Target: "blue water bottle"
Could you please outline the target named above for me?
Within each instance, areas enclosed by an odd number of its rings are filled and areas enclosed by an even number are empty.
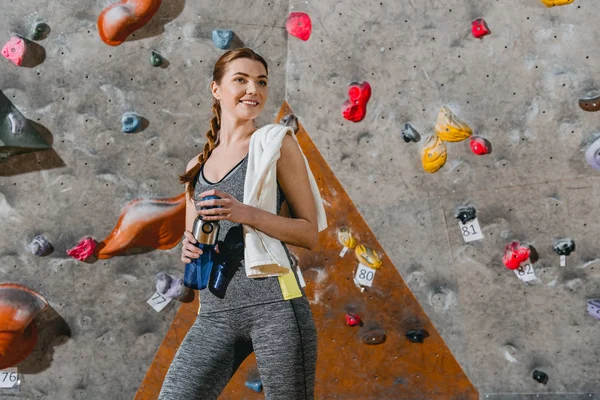
[[[210,279],[213,266],[216,256],[215,245],[216,247],[220,226],[218,221],[204,221],[201,215],[198,215],[193,223],[192,234],[196,240],[195,246],[203,250],[201,255],[185,265],[184,280],[184,285],[192,289],[201,290],[206,288]],[[201,201],[212,199],[220,199],[215,195],[202,198]],[[205,206],[200,209],[220,208],[220,206]]]

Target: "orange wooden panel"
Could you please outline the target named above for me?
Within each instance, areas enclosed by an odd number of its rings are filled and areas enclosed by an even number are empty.
[[[478,399],[478,394],[386,254],[370,229],[324,160],[301,124],[297,137],[326,203],[326,210],[329,227],[320,233],[318,249],[312,251],[292,246],[288,246],[296,255],[307,285],[306,289],[318,334],[318,357],[315,395],[316,399]],[[196,317],[197,303],[196,298],[193,303],[182,304],[170,329],[144,379],[136,395],[136,399],[156,399],[166,372],[179,344]],[[362,292],[353,284],[353,273],[358,263],[351,249],[340,258],[341,245],[337,241],[337,227],[348,226],[354,234],[358,243],[371,247],[380,255],[383,263],[377,272],[372,287]],[[261,399],[265,396],[245,387],[244,381],[258,376],[255,358],[252,354],[241,366],[222,393],[219,399]],[[372,329],[384,330],[387,338],[383,344],[367,345],[361,342],[362,335]],[[404,336],[407,330],[426,329],[430,336],[422,343],[413,343]],[[350,327],[345,324],[345,312],[357,313],[365,324],[361,327]],[[293,112],[288,104],[284,102],[276,121]]]

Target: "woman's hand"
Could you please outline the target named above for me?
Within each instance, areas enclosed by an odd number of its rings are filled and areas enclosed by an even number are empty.
[[[196,205],[200,208],[206,206],[220,206],[220,208],[215,208],[203,210],[199,210],[198,213],[205,220],[210,221],[227,220],[236,223],[246,224],[250,213],[250,207],[244,204],[229,194],[215,189],[212,189],[207,191],[200,193],[199,198],[201,198],[212,195],[220,197],[220,199],[213,199],[201,201],[197,201]]]
[[[203,254],[203,250],[198,247],[194,245],[197,241],[196,240],[191,232],[186,230],[184,233],[185,236],[182,242],[183,243],[181,261],[186,264],[192,262],[192,259],[195,259],[199,257]],[[216,253],[219,253],[218,244],[215,247]]]

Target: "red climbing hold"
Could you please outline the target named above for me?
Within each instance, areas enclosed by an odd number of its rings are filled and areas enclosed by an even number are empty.
[[[358,122],[365,118],[366,112],[366,107],[371,95],[371,88],[369,83],[366,81],[362,83],[354,82],[350,84],[348,91],[349,100],[345,101],[343,105],[342,112],[343,117],[348,120],[354,122]]]
[[[352,327],[354,326],[361,325],[362,322],[359,316],[354,314],[349,314],[348,312],[345,316],[347,325]]]
[[[506,267],[511,270],[515,270],[520,266],[522,262],[526,261],[530,256],[531,250],[527,247],[521,246],[520,241],[513,241],[505,246],[505,253],[503,258],[503,262]]]
[[[308,40],[311,34],[312,28],[312,23],[309,15],[303,12],[291,12],[286,23],[286,29],[290,35],[294,36],[304,41]]]
[[[489,153],[489,146],[486,139],[480,137],[474,136],[471,137],[470,146],[472,151],[477,155],[484,155]]]
[[[27,45],[26,40],[18,36],[14,36],[6,43],[1,52],[4,57],[13,62],[16,66],[21,66],[27,50]]]
[[[481,38],[491,33],[484,19],[477,19],[472,22],[472,34],[477,38]]]

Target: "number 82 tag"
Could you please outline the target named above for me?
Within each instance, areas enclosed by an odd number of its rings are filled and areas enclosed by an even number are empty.
[[[536,275],[531,262],[529,258],[526,261],[521,264],[518,268],[514,270],[515,273],[519,279],[526,283],[537,279]]]

